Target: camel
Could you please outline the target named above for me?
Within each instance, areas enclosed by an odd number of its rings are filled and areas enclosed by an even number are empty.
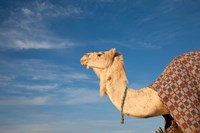
[[[118,52],[117,52],[115,48],[113,48],[108,51],[102,52],[93,52],[85,54],[80,60],[80,61],[82,65],[87,67],[88,68],[92,68],[100,80],[100,95],[103,96],[107,95],[108,96],[110,100],[117,109],[128,116],[130,116],[138,118],[145,118],[163,115],[165,118],[166,116],[166,123],[168,119],[171,123],[173,121],[167,117],[170,113],[169,109],[161,100],[157,91],[151,87],[149,86],[136,90],[127,87],[128,82],[124,66],[124,61],[122,55]],[[178,129],[174,132],[183,132],[181,131],[177,131],[181,129],[176,128]],[[167,131],[167,127],[165,127],[166,132]]]

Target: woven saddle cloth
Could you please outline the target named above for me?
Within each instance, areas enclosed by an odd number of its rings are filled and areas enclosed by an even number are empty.
[[[198,51],[195,51],[183,54],[174,58],[165,69],[161,74],[149,87],[150,87],[157,91],[160,98],[162,102],[166,105],[170,112],[170,114],[177,125],[181,128],[184,133],[200,133],[200,50],[196,50]],[[168,126],[166,130],[169,133],[176,131],[177,126],[173,126],[173,124],[168,123],[167,119],[165,125],[169,125]]]

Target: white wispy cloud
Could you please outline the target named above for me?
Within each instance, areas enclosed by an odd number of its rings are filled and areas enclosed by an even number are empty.
[[[72,6],[56,5],[52,4],[51,2],[47,1],[40,2],[36,1],[37,2],[27,2],[31,5],[25,5],[21,7],[14,9],[8,11],[9,15],[3,20],[1,21],[3,22],[0,26],[0,42],[1,40],[0,46],[1,48],[24,49],[47,49],[62,48],[66,48],[75,46],[79,45],[79,43],[71,40],[70,39],[62,38],[59,37],[49,29],[47,25],[49,25],[53,19],[58,19],[61,17],[69,17],[77,15],[79,15],[83,12],[80,8]]]
[[[53,17],[64,16],[77,15],[81,14],[83,12],[80,8],[72,6],[55,5],[51,3],[48,1],[39,2],[35,1],[37,2],[33,3],[34,8],[28,9],[30,8],[22,8],[22,10],[26,15],[34,15],[41,17],[46,17],[44,16]],[[30,13],[31,11],[31,14]]]
[[[59,105],[57,104],[64,105],[62,104],[69,105],[76,105],[101,102],[98,90],[94,90],[89,88],[84,88],[76,87],[76,82],[87,82],[88,80],[93,81],[89,75],[79,72],[68,66],[52,64],[46,61],[37,59],[21,60],[12,60],[0,59],[1,66],[0,67],[0,105],[7,105],[11,106],[20,105]],[[69,87],[69,84],[73,85],[75,87]]]
[[[58,86],[59,85],[55,83],[53,84],[47,84],[43,85],[37,84],[29,85],[31,84],[26,85],[28,84],[16,84],[15,87],[18,88],[22,88],[27,90],[42,91],[56,89]]]
[[[177,8],[179,7],[182,2],[183,5],[184,1],[182,0],[176,0],[168,1],[166,0],[162,2],[161,3],[159,7],[157,7],[157,11],[158,9],[159,13],[164,14],[173,13],[171,12],[176,12]]]
[[[48,61],[37,59],[17,60],[12,60],[1,59],[0,62],[1,62],[1,66],[0,67],[3,72],[4,69],[4,75],[2,75],[0,76],[2,80],[15,79],[21,77],[25,77],[30,80],[48,80],[53,81],[51,80],[59,81],[70,82],[74,80],[87,80],[90,78],[89,75],[84,73],[75,71],[72,67],[65,65],[59,65],[47,62]]]
[[[114,0],[92,0],[96,2],[109,3],[114,2]]]
[[[30,97],[21,96],[17,97],[10,97],[6,99],[7,98],[0,99],[0,105],[3,106],[12,106],[27,105],[44,105],[48,104],[50,99],[49,98],[48,96],[44,96]]]
[[[150,43],[144,42],[140,45],[143,47],[149,49],[160,49],[161,47],[161,46]]]
[[[22,8],[21,10],[24,15],[29,15],[27,16],[34,15],[34,12],[29,9],[26,8]]]
[[[14,40],[13,43],[15,44],[13,48],[16,47],[14,48],[23,49],[50,49],[57,48],[55,49],[60,48],[66,48],[71,47],[77,45],[73,42],[72,42],[65,40],[58,40],[60,41],[53,40],[53,42],[51,41],[46,40],[44,41],[27,40],[26,40]]]
[[[66,90],[66,94],[68,98],[67,99],[69,100],[65,100],[64,103],[64,104],[71,105],[85,104],[94,103],[102,102],[101,98],[100,100],[99,92],[97,90],[87,89],[81,88],[83,89],[78,89],[72,88],[74,89],[70,89]]]
[[[28,89],[30,93],[32,90],[37,91],[43,91],[51,89],[52,93],[53,92],[55,93],[51,94],[46,93],[35,96],[31,96],[30,94],[26,96],[27,95],[21,96],[13,96],[15,97],[10,96],[9,98],[7,97],[1,97],[0,100],[0,105],[3,106],[15,106],[24,105],[28,106],[43,105],[78,105],[85,104],[98,103],[103,102],[103,101],[98,94],[99,94],[97,90],[88,89],[84,88],[63,88],[59,89],[53,88],[56,86],[39,86],[39,85],[31,87],[32,86],[22,86],[24,85],[20,86],[26,90],[27,91]],[[27,94],[25,93],[23,92],[23,94]]]
[[[50,121],[44,121],[43,117],[38,119],[32,118],[35,119],[31,122],[25,123],[21,123],[16,121],[12,122],[14,124],[7,126],[9,125],[5,125],[1,126],[4,128],[1,131],[4,133],[27,133],[25,132],[34,133],[53,133],[57,132],[62,133],[66,132],[73,133],[81,132],[94,133],[102,133],[100,132],[109,133],[114,133],[115,130],[118,133],[116,128],[117,128],[119,124],[117,124],[112,120],[87,120],[89,119],[81,120],[77,119],[79,120],[60,119],[59,121],[55,121],[55,118],[47,117],[49,118],[44,117]],[[88,128],[88,124],[90,127],[92,128]],[[123,131],[127,131],[128,130],[123,130]],[[126,132],[124,133],[128,133],[130,132]],[[122,132],[122,130],[119,131],[121,131],[120,133]]]
[[[85,80],[89,79],[89,75],[81,73],[73,72],[62,73],[58,72],[50,72],[48,73],[45,69],[43,72],[41,71],[35,75],[32,75],[31,79],[34,80],[48,80],[52,81],[53,80],[60,81],[65,80],[65,82],[72,82],[74,80]]]
[[[160,45],[154,44],[148,41],[149,42],[145,41],[139,40],[132,38],[134,39],[124,40],[126,41],[122,40],[99,40],[91,43],[94,44],[100,45],[98,44],[105,45],[109,45],[114,47],[115,46],[121,46],[130,48],[135,49],[142,48],[147,49],[151,49],[155,50],[160,49],[163,47]]]

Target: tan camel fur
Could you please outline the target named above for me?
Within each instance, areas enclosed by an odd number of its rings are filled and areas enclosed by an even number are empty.
[[[88,53],[83,56],[80,61],[82,65],[86,66],[88,68],[93,68],[93,69],[96,74],[100,79],[100,94],[101,96],[106,95],[108,95],[111,101],[116,107],[117,109],[121,111],[121,107],[122,99],[128,81],[124,67],[124,63],[123,58],[121,54],[117,52],[115,48],[114,48],[110,50],[109,51],[93,53]],[[170,114],[166,106],[161,102],[159,97],[156,91],[148,87],[146,87],[138,90],[134,90],[130,88],[128,88],[124,106],[123,113],[127,115],[139,118],[144,118],[162,115],[166,114]]]

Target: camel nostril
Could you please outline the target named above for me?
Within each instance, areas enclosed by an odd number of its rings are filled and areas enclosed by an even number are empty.
[[[82,59],[81,57],[80,62],[82,65],[83,63],[85,60],[86,59]]]

